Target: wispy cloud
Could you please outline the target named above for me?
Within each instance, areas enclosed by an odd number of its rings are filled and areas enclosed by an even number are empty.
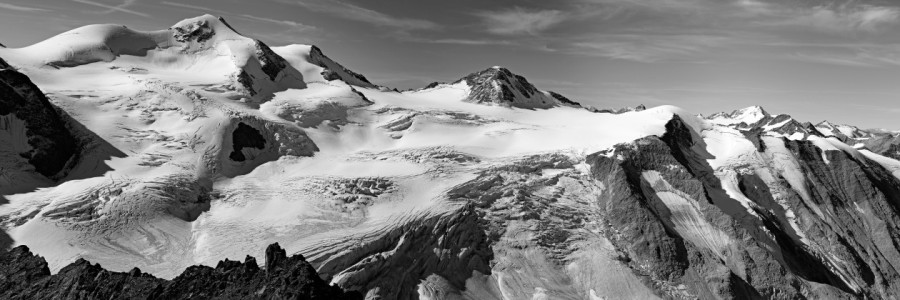
[[[97,12],[101,14],[106,14],[115,12],[119,12],[126,13],[149,18],[151,16],[147,14],[133,10],[128,8],[137,3],[137,0],[124,0],[122,4],[116,5],[111,5],[92,1],[88,0],[73,0],[74,2],[98,7],[107,9],[108,10]]]
[[[242,14],[237,16],[248,19],[276,24],[282,25],[294,28],[301,31],[313,30],[317,29],[317,27],[300,23],[298,22],[286,20],[282,20],[255,16],[246,14]]]
[[[469,45],[514,45],[517,43],[507,40],[485,39],[437,39],[433,40],[422,40],[425,42],[439,44],[446,44]]]
[[[893,7],[869,5],[861,5],[849,3],[848,4],[838,5],[817,6],[806,10],[792,18],[780,22],[780,24],[790,24],[810,26],[822,30],[837,32],[856,32],[860,31],[869,32],[875,32],[888,26],[900,23],[900,9]]]
[[[730,42],[727,38],[717,36],[695,35],[646,35],[618,34],[616,35],[601,35],[589,41],[571,43],[568,48],[560,49],[564,52],[592,56],[601,56],[615,59],[635,61],[645,63],[671,60],[701,62],[710,57],[702,57],[698,54],[708,53],[710,49],[721,46]]]
[[[483,23],[484,33],[506,36],[510,43],[530,49],[554,52],[559,54],[592,56],[649,63],[667,61],[706,63],[725,58],[759,60],[785,59],[851,66],[900,66],[900,48],[884,44],[900,42],[900,6],[877,0],[782,1],[778,0],[573,0],[542,5],[542,9],[533,6],[494,10],[485,10],[475,14]],[[471,45],[490,44],[473,42],[482,40],[468,36],[458,44],[471,40]],[[870,43],[875,45],[864,47],[857,47],[862,43]]]
[[[26,12],[34,12],[47,11],[49,10],[39,8],[23,6],[0,2],[0,9],[4,9],[17,11]]]
[[[283,1],[281,2],[294,3],[312,11],[326,13],[342,18],[366,23],[382,27],[390,28],[402,31],[439,29],[441,27],[432,21],[391,16],[377,11],[352,4],[333,0],[306,0],[302,1]]]
[[[217,9],[201,6],[181,3],[165,1],[162,1],[161,4],[171,6],[183,8],[191,9],[203,12],[218,13],[225,13],[225,11]]]
[[[560,10],[530,10],[519,7],[498,11],[487,11],[477,12],[476,15],[480,17],[484,23],[488,32],[501,35],[510,35],[529,34],[534,35],[562,22],[570,15]]]
[[[250,20],[286,26],[291,28],[293,33],[308,31],[317,29],[317,27],[300,23],[298,22],[287,20],[283,20],[257,16],[246,14],[233,14],[223,10],[200,6],[180,3],[164,1],[161,4],[175,7],[184,8],[200,11],[201,12],[214,13],[222,15],[231,15],[235,17]]]

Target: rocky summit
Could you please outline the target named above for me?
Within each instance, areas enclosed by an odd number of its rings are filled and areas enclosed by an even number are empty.
[[[402,91],[381,86],[324,54],[318,46],[268,44],[241,33],[223,19],[206,14],[154,31],[137,31],[121,25],[92,25],[76,28],[25,48],[0,48],[0,245],[0,299],[897,299],[900,284],[900,133],[825,122],[813,123],[757,106],[704,116],[674,106],[594,107],[543,88],[504,67],[491,67],[460,78]]]

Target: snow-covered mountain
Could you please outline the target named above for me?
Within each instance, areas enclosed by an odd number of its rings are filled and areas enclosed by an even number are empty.
[[[505,68],[498,66],[494,66],[487,69],[470,74],[450,84],[434,82],[422,89],[416,90],[417,92],[435,89],[457,89],[466,91],[463,101],[473,103],[530,109],[544,109],[561,106],[574,107],[582,107],[579,103],[571,100],[560,94],[550,91],[542,91],[530,83],[523,76],[515,74]]]
[[[254,270],[255,265],[221,262],[253,256],[276,260],[263,246],[278,242],[290,254],[301,253],[325,281],[373,299],[493,299],[815,298],[857,298],[888,299],[900,293],[900,166],[896,134],[844,130],[849,127],[805,123],[755,107],[703,117],[672,106],[610,110],[586,108],[558,94],[542,90],[504,68],[492,67],[453,82],[400,92],[381,87],[324,55],[319,47],[307,45],[270,46],[240,34],[221,19],[204,15],[156,32],[138,32],[116,24],[81,27],[26,48],[0,48],[0,100],[0,192],[0,223],[14,245],[24,245],[45,258],[52,273],[82,258],[117,272],[139,269],[168,280],[194,264],[222,267],[214,270]],[[40,274],[42,283],[69,277]],[[102,273],[121,279],[124,273]]]
[[[797,134],[805,136],[813,134],[820,134],[816,128],[808,122],[802,123],[796,120],[789,115],[783,114],[772,115],[767,112],[760,106],[753,106],[727,113],[717,113],[704,118],[711,122],[720,125],[728,126],[742,131],[771,132],[775,132],[784,135],[792,135]],[[700,115],[701,119],[704,116]]]
[[[844,140],[849,139],[864,139],[869,138],[873,136],[873,134],[867,131],[861,129],[855,126],[849,125],[837,125],[827,121],[823,121],[815,125],[816,129],[826,136],[834,136]]]

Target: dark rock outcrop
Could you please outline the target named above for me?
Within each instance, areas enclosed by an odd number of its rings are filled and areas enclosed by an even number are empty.
[[[275,81],[280,73],[287,67],[286,61],[281,57],[271,50],[271,48],[261,41],[256,41],[256,55],[258,58],[263,72],[268,76],[270,80]]]
[[[483,104],[493,104],[505,106],[531,109],[538,108],[549,108],[562,105],[567,106],[581,107],[580,104],[554,92],[545,92],[538,89],[524,77],[513,73],[508,69],[500,67],[493,67],[467,75],[453,83],[465,82],[471,88],[465,101]]]
[[[364,76],[346,68],[328,57],[316,46],[312,46],[309,55],[309,62],[324,69],[322,75],[327,80],[341,80],[351,85],[363,87],[377,87]]]
[[[491,273],[489,264],[493,255],[490,249],[490,239],[485,233],[485,222],[480,218],[473,205],[468,205],[451,214],[417,220],[385,232],[383,236],[373,241],[353,245],[326,261],[314,262],[319,266],[318,270],[328,279],[337,275],[336,284],[346,289],[363,291],[367,290],[381,299],[420,299],[416,286],[433,276],[440,276],[456,290],[465,290],[467,280],[474,270],[486,274]]]
[[[581,104],[566,97],[558,93],[551,91],[550,90],[550,95],[555,99],[561,102],[562,103],[577,107],[581,107]],[[643,109],[644,108],[640,109],[643,110]]]
[[[203,43],[212,38],[215,34],[215,32],[207,20],[198,20],[198,21],[181,26],[172,28],[174,39],[179,42],[192,42]]]
[[[242,122],[240,122],[232,134],[232,142],[233,150],[229,155],[229,159],[236,161],[244,161],[246,158],[242,151],[245,148],[265,149],[266,141],[258,130]]]
[[[67,128],[64,120],[40,89],[30,81],[28,77],[12,68],[0,58],[0,116],[10,116],[25,122],[27,141],[31,149],[17,154],[28,160],[37,172],[49,178],[54,179],[60,178],[78,153],[78,145],[76,140]],[[7,129],[8,125],[0,124],[0,128]]]
[[[346,292],[335,286],[330,285],[319,277],[314,268],[300,255],[288,256],[277,243],[266,248],[266,269],[260,269],[255,259],[248,256],[244,262],[225,260],[219,262],[215,268],[204,266],[191,266],[179,276],[171,280],[158,279],[135,268],[126,273],[107,271],[100,266],[81,259],[61,269],[59,273],[51,275],[45,259],[31,253],[26,246],[20,246],[0,255],[0,298],[7,299],[362,299],[362,295],[356,292]]]
[[[625,107],[617,109],[605,108],[598,108],[591,106],[586,107],[586,109],[592,112],[596,113],[600,113],[619,114],[630,112],[637,112],[641,111],[646,110],[646,106],[642,104],[637,105],[639,106],[631,107]]]

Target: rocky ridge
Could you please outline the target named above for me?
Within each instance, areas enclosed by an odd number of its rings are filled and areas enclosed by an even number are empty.
[[[128,272],[113,272],[105,270],[99,265],[80,259],[65,267],[56,274],[51,274],[44,259],[31,253],[27,246],[19,246],[0,255],[0,297],[7,299],[362,299],[362,295],[354,292],[346,292],[322,280],[312,266],[300,255],[287,256],[284,250],[277,244],[272,244],[266,250],[265,265],[261,268],[254,257],[247,256],[244,262],[225,260],[218,263],[216,267],[198,266],[189,267],[182,274],[171,280],[159,279],[136,268]]]

